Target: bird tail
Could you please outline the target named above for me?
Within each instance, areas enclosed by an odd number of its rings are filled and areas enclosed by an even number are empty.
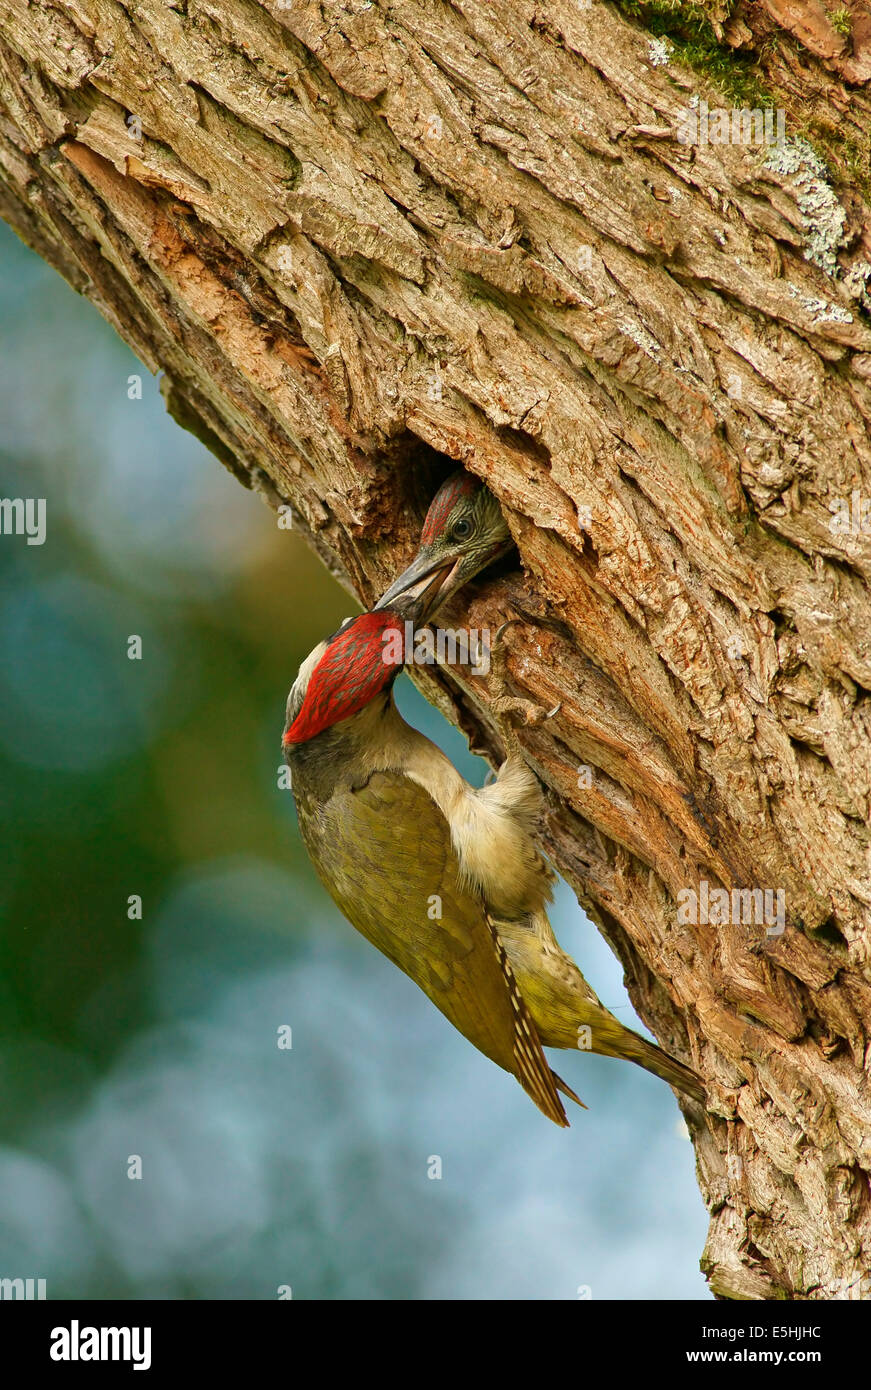
[[[635,1062],[686,1095],[701,1103],[705,1102],[705,1091],[701,1080],[691,1068],[673,1058],[657,1045],[645,1039],[631,1030],[625,1029],[619,1054]]]
[[[705,1100],[704,1086],[694,1071],[624,1025],[602,1004],[573,961],[562,952],[554,937],[546,916],[543,912],[536,915],[531,924],[500,921],[498,927],[500,938],[505,944],[520,991],[535,1023],[542,1046],[585,1051],[631,1060],[685,1094],[700,1102]],[[557,1088],[576,1100],[560,1078],[555,1077]]]
[[[589,1108],[585,1104],[559,1075],[552,1071],[552,1075],[557,1089],[573,1101],[580,1107],[585,1109]]]

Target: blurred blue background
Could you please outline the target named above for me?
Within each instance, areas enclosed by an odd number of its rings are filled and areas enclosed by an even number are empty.
[[[668,1087],[633,1066],[580,1054],[559,1057],[558,1068],[589,1105],[562,1133],[537,1112],[516,1083],[472,1049],[397,970],[354,934],[319,886],[298,839],[291,794],[277,787],[283,704],[301,658],[355,607],[303,544],[166,415],[156,382],[90,306],[0,224],[0,495],[47,499],[46,543],[0,535],[0,837],[0,1277],[45,1277],[49,1297],[276,1298],[282,1285],[296,1298],[539,1299],[708,1298],[698,1264],[707,1226],[680,1114]],[[634,1024],[616,960],[561,885],[553,925],[607,1005]],[[403,711],[480,783],[487,769],[403,676],[396,691]],[[132,635],[142,638],[142,660],[127,659]],[[127,915],[131,896],[142,898],[142,920]],[[433,1155],[441,1157],[442,1179],[427,1178]],[[278,1048],[281,1027],[291,1027],[292,1048]]]

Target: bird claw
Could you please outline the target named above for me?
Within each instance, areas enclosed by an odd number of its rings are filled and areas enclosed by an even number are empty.
[[[539,704],[527,699],[512,696],[507,693],[507,669],[505,644],[502,639],[507,628],[523,620],[514,618],[502,623],[494,635],[491,650],[491,671],[494,693],[490,708],[498,724],[503,740],[509,753],[519,752],[519,743],[513,723],[515,719],[527,727],[537,725],[555,716],[561,708],[562,701],[546,712]]]
[[[501,644],[501,640],[506,630],[511,626],[520,622],[522,620],[515,618],[511,618],[502,623],[495,633],[493,644],[494,649]]]
[[[491,709],[496,714],[504,717],[514,715],[519,716],[523,724],[529,726],[534,726],[553,718],[562,709],[562,701],[558,702],[553,708],[547,711],[533,701],[503,695],[495,697],[491,704]]]
[[[509,627],[518,623],[519,619],[511,618],[501,624],[494,635],[490,651],[492,674],[497,696],[505,696],[507,684],[506,675],[506,648],[503,639],[504,634]]]
[[[534,725],[540,722],[544,716],[544,712],[534,702],[521,698],[501,695],[494,698],[491,704],[491,710],[499,721],[505,721],[516,715],[519,722],[526,726]]]

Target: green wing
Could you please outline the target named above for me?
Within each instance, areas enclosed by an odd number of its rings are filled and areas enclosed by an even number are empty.
[[[560,1126],[568,1123],[529,1011],[517,988],[505,950],[479,898],[463,887],[447,821],[429,794],[404,774],[376,772],[362,788],[337,790],[325,805],[312,805],[304,794],[298,797],[300,828],[313,861],[329,893],[355,928],[417,983],[449,1021],[485,1055],[515,1076],[540,1109]]]

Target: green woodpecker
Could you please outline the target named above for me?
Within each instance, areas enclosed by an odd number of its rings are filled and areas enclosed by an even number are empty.
[[[481,1052],[516,1077],[541,1110],[559,1125],[568,1124],[558,1091],[583,1104],[548,1065],[542,1046],[588,1050],[632,1060],[700,1101],[705,1094],[694,1072],[624,1026],[600,1002],[574,963],[559,947],[545,913],[554,875],[532,838],[542,799],[538,782],[524,760],[509,718],[519,716],[529,723],[543,716],[534,704],[505,696],[502,630],[496,635],[493,672],[499,690],[491,708],[500,720],[508,755],[494,781],[479,790],[471,787],[436,746],[404,721],[394,705],[392,686],[406,656],[408,629],[427,621],[458,587],[511,547],[511,539],[495,498],[472,478],[460,472],[447,480],[429,508],[417,557],[372,611],[348,620],[305,659],[289,696],[283,747],[290,770],[302,837],[323,883],[349,921],[420,986],[438,1008]]]

